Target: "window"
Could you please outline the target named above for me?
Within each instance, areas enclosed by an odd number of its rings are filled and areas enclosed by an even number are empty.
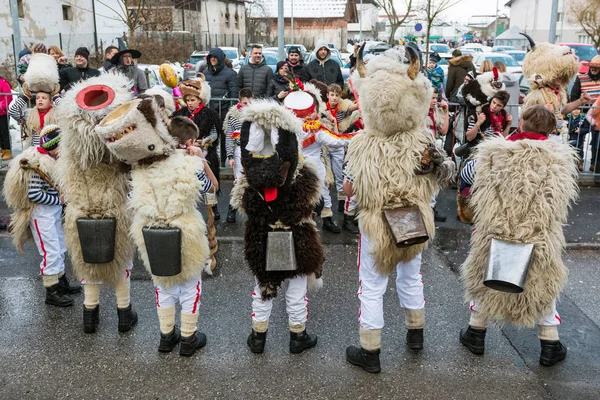
[[[23,0],[17,0],[18,17],[20,18],[24,18]]]
[[[226,8],[225,19],[225,24],[228,29],[230,26],[230,15],[228,7]]]
[[[557,22],[561,22],[562,17],[562,13],[558,12],[560,13],[557,13]]]
[[[236,9],[235,20],[235,28],[238,29],[239,29],[239,15]]]
[[[588,44],[592,43],[591,42],[591,37],[588,35],[578,35],[579,43]]]
[[[67,5],[62,5],[63,20],[70,21],[72,21],[73,17],[72,12],[72,7]]]

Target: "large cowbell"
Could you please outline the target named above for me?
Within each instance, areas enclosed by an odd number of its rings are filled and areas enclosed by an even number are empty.
[[[181,273],[182,265],[181,250],[182,252],[181,235],[181,229],[177,228],[156,228],[144,227],[142,230],[151,272],[154,276],[174,276]]]
[[[92,264],[100,264],[112,262],[114,260],[115,246],[116,222],[115,218],[77,218],[77,227],[82,253],[83,261]]]
[[[513,242],[492,238],[488,256],[488,263],[485,272],[483,284],[489,288],[508,293],[523,293],[533,252],[534,244]]]
[[[267,250],[266,271],[293,271],[297,270],[297,264],[293,237],[293,233],[290,231],[275,231],[273,232],[268,232],[267,241]]]
[[[398,248],[405,248],[426,242],[429,238],[424,222],[423,217],[417,205],[412,205],[398,208],[384,210],[384,216],[395,243]]]

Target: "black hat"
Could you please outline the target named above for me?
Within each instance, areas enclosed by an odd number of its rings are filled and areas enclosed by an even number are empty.
[[[297,46],[291,46],[288,51],[288,55],[292,53],[298,54],[298,55],[302,56],[302,53],[299,47]]]
[[[123,55],[127,53],[131,54],[133,59],[137,59],[141,57],[143,55],[138,50],[132,49],[123,49],[125,50],[121,50],[112,57],[110,61],[111,63],[116,65],[120,64],[120,60]]]
[[[433,52],[429,57],[429,60],[434,62],[437,63],[441,60],[441,58],[437,52]]]
[[[283,67],[283,66],[288,64],[287,63],[286,61],[279,61],[276,65],[276,71],[280,71],[278,70]]]
[[[86,47],[80,47],[76,50],[75,55],[76,56],[78,55],[84,57],[86,60],[89,59],[90,52],[89,51]]]

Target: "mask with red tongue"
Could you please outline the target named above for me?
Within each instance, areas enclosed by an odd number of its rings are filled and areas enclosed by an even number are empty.
[[[272,187],[270,188],[265,188],[264,191],[264,197],[266,202],[271,202],[277,199],[278,188],[276,187]]]

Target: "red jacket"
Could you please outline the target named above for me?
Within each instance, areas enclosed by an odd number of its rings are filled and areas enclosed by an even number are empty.
[[[12,99],[12,95],[0,95],[0,116],[6,116],[8,112],[8,107]],[[0,77],[0,93],[11,93],[11,87],[9,83],[4,78]]]

